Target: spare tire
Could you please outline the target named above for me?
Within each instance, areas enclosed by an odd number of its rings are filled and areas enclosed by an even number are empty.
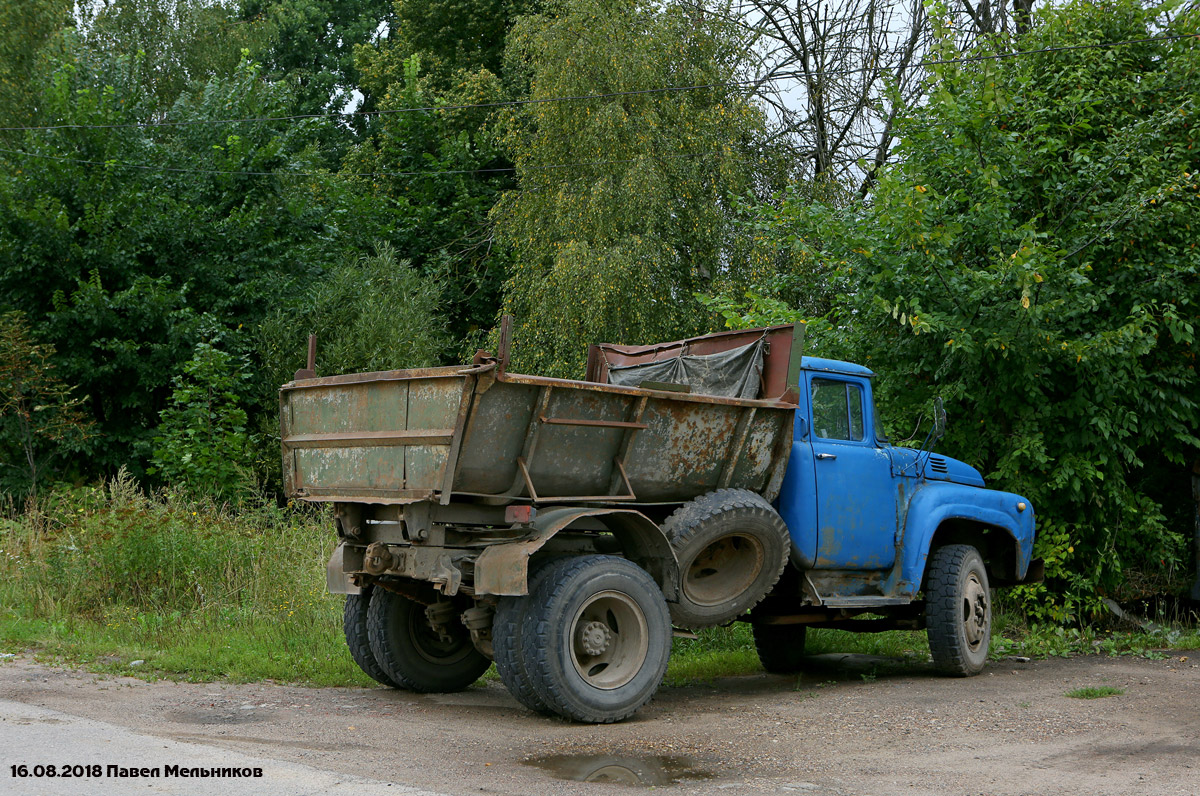
[[[786,524],[767,500],[749,490],[725,489],[708,493],[681,506],[664,522],[663,529],[678,559],[681,580],[680,601],[669,605],[673,624],[694,629],[725,624],[744,614],[767,594],[779,579],[788,561],[790,540]]]

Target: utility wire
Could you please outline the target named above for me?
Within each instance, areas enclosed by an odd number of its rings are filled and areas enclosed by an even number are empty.
[[[33,126],[0,127],[0,132],[71,129],[122,129],[261,122],[294,121],[313,119],[348,119],[404,113],[485,109],[592,100],[719,88],[738,88],[789,79],[844,76],[861,73],[894,70],[894,66],[873,66],[811,73],[791,71],[759,78],[726,82],[663,87],[626,91],[480,103],[440,105],[343,113],[339,112],[261,117],[97,124],[68,124]],[[931,66],[974,63],[1001,60],[1040,54],[1103,48],[1111,49],[1136,44],[1161,42],[1200,37],[1200,32],[1092,44],[1072,45],[1003,53],[921,61],[906,67],[912,69]]]

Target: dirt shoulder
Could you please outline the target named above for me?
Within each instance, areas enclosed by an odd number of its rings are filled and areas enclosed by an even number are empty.
[[[607,726],[573,725],[524,710],[495,679],[453,695],[422,695],[382,689],[316,689],[268,684],[243,685],[148,682],[43,666],[21,657],[0,664],[0,698],[117,725],[149,736],[188,742],[450,794],[630,793],[630,787],[612,784],[566,785],[562,780],[592,776],[618,782],[657,784],[678,793],[810,793],[824,796],[1082,794],[1193,796],[1200,791],[1200,653],[1175,652],[1166,660],[1091,657],[991,663],[982,675],[967,679],[940,678],[922,665],[860,656],[816,655],[802,678],[757,675],[723,680],[713,684],[665,689],[630,722]],[[1124,689],[1123,695],[1091,700],[1067,698],[1066,691],[1095,685]]]

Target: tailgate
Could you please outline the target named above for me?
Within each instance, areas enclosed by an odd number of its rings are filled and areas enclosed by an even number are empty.
[[[429,499],[437,493],[450,494],[451,464],[455,458],[476,378],[474,368],[453,367],[360,374],[291,382],[280,391],[280,417],[285,487],[288,495],[314,501],[356,500],[364,498],[383,503]]]

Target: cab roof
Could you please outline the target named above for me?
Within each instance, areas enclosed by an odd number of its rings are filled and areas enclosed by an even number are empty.
[[[806,370],[835,373],[839,374],[871,378],[875,375],[873,371],[863,366],[853,363],[842,361],[815,357],[803,356],[802,361],[802,368]]]

